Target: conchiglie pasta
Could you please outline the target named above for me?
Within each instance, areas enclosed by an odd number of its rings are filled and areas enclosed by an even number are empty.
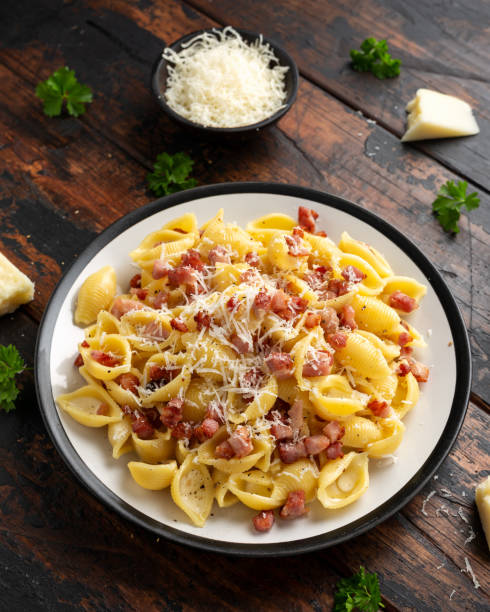
[[[123,417],[119,407],[102,387],[93,385],[87,385],[71,393],[62,395],[57,398],[58,405],[74,419],[81,424],[90,427],[99,427],[120,421]]]
[[[173,478],[171,485],[171,495],[174,503],[184,511],[196,526],[203,527],[210,513],[214,498],[214,489],[212,479],[206,466],[201,463],[197,463],[193,462],[194,454],[189,454],[177,471]]]
[[[338,509],[350,504],[360,498],[366,491],[369,485],[368,458],[366,453],[359,454],[355,452],[350,452],[343,457],[332,461],[328,463],[322,468],[318,481],[318,488],[317,495],[318,499],[325,509]]]
[[[361,241],[353,239],[348,233],[344,231],[341,236],[339,247],[344,252],[353,254],[361,258],[373,268],[382,279],[393,275],[393,270],[382,254],[371,246]]]
[[[273,481],[271,476],[258,470],[252,470],[250,471],[231,475],[228,482],[229,490],[245,505],[255,510],[269,510],[279,506],[278,500],[272,496]]]
[[[366,330],[380,336],[385,336],[399,327],[400,322],[400,318],[397,312],[380,300],[372,297],[357,295],[352,300],[351,305],[354,309],[356,322],[359,328]]]
[[[160,490],[169,487],[178,469],[176,461],[172,460],[166,463],[157,465],[140,462],[132,461],[127,464],[132,477],[138,485],[145,489],[154,490]]]
[[[129,343],[125,338],[118,334],[107,334],[98,341],[94,339],[89,342],[89,346],[80,345],[79,350],[88,373],[97,379],[105,381],[113,379],[124,373],[130,372],[131,366],[131,349]]]
[[[355,333],[348,334],[346,346],[336,351],[336,358],[341,365],[349,367],[362,376],[374,379],[383,379],[390,375],[391,371],[381,350],[377,348],[367,339]]]
[[[90,275],[83,283],[78,293],[77,304],[74,317],[76,325],[87,325],[94,322],[97,318],[98,313],[109,306],[116,294],[116,275],[113,266],[105,266],[98,271]]]

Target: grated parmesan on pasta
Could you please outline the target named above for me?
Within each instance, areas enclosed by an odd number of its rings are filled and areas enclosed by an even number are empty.
[[[168,68],[169,75],[166,83],[165,98],[170,108],[183,117],[205,127],[229,128],[250,125],[264,120],[283,108],[286,97],[285,74],[289,68],[280,65],[269,44],[263,42],[262,36],[250,45],[230,26],[221,31],[215,30],[198,35],[182,46],[182,50],[177,53],[170,48],[164,49],[162,56],[171,64]]]

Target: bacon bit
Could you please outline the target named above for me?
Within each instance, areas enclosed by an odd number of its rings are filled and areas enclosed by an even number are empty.
[[[353,307],[349,305],[344,305],[342,309],[341,313],[339,317],[340,325],[343,327],[347,327],[354,331],[358,327],[355,321],[355,311]]]
[[[88,342],[85,339],[83,342],[82,340],[81,346],[85,348],[88,348],[90,346]]]
[[[427,382],[429,377],[429,368],[423,364],[409,357],[408,361],[410,366],[410,370],[413,375],[418,382]]]
[[[233,311],[238,306],[239,302],[236,296],[233,296],[229,298],[229,299],[226,303],[226,307],[229,311]]]
[[[278,450],[281,461],[286,464],[290,464],[293,463],[299,459],[307,457],[307,454],[304,442],[302,439],[297,442],[279,442],[278,446]]]
[[[316,236],[323,237],[327,237],[327,233],[323,230],[320,230],[315,233]]]
[[[271,426],[270,432],[278,441],[291,439],[293,436],[293,431],[290,426],[283,423],[276,423]]]
[[[345,427],[335,420],[331,421],[323,428],[322,433],[329,439],[331,444],[333,444],[340,440],[345,434]]]
[[[148,294],[148,290],[144,289],[132,289],[134,288],[130,289],[130,293],[135,294],[138,298],[139,299],[143,301],[145,300]]]
[[[302,228],[298,226],[297,226],[292,229],[292,235],[296,237],[303,238],[304,238],[304,232]]]
[[[390,408],[387,402],[374,399],[367,404],[367,408],[371,410],[375,416],[383,418],[387,418],[390,414]]]
[[[124,373],[115,379],[115,382],[120,385],[123,389],[128,390],[135,395],[138,395],[139,380],[137,376],[131,373]]]
[[[333,348],[335,349],[339,349],[345,347],[347,343],[347,337],[346,333],[338,332],[328,336],[328,341]]]
[[[181,421],[174,426],[171,430],[171,437],[178,439],[185,439],[189,440],[193,437],[194,433],[194,428],[192,423],[185,421]]]
[[[402,346],[400,352],[400,356],[403,357],[410,356],[413,352],[413,347],[405,345],[406,346]]]
[[[235,454],[233,449],[231,445],[228,440],[226,440],[215,447],[215,458],[231,459]]]
[[[405,360],[401,362],[400,363],[396,371],[396,375],[403,377],[407,375],[411,370],[410,364]]]
[[[105,403],[101,403],[98,408],[96,412],[97,415],[101,415],[106,416],[110,413],[110,409],[109,405]]]
[[[288,411],[288,415],[290,420],[290,424],[293,431],[293,435],[298,435],[301,430],[303,426],[303,402],[300,400],[296,400]]]
[[[292,236],[284,235],[285,241],[288,247],[288,255],[295,257],[301,257],[309,255],[309,251],[306,247],[302,245],[302,241],[301,237],[297,234],[290,235]]]
[[[291,296],[288,303],[288,310],[292,311],[295,317],[298,313],[303,313],[306,309],[308,305],[308,301],[305,299],[298,296]]]
[[[231,261],[230,255],[228,250],[224,246],[218,245],[210,250],[208,254],[208,258],[211,265],[215,266],[217,262],[224,263],[230,263]]]
[[[142,336],[149,338],[157,338],[163,340],[169,337],[170,333],[162,324],[155,320],[154,320],[149,323],[145,325],[141,333]]]
[[[326,450],[326,455],[328,459],[334,459],[341,458],[345,455],[344,454],[342,450],[342,443],[339,441],[330,445]]]
[[[152,301],[152,304],[155,309],[161,309],[161,308],[168,300],[168,294],[162,291],[159,291],[155,296]]]
[[[130,280],[130,287],[133,288],[141,288],[141,274],[135,274]]]
[[[114,301],[110,311],[117,319],[121,319],[121,317],[131,311],[136,310],[144,309],[144,305],[139,302],[127,298],[117,297]]]
[[[161,424],[160,417],[160,413],[156,407],[149,407],[147,408],[141,409],[148,420],[154,429],[159,428]]]
[[[332,292],[336,297],[349,293],[350,288],[348,282],[344,280],[336,279],[331,279],[328,283],[328,291]]]
[[[154,434],[154,429],[147,418],[142,413],[138,412],[135,417],[132,423],[132,428],[134,433],[141,439],[147,440],[152,438]]]
[[[162,412],[160,418],[161,422],[167,427],[172,428],[176,426],[178,422],[182,420],[184,400],[181,398],[173,398],[163,407]]]
[[[240,282],[243,283],[250,283],[255,281],[259,278],[259,274],[256,268],[251,268],[246,270],[241,274],[240,278]]]
[[[181,262],[181,266],[188,267],[192,268],[199,271],[203,270],[205,265],[201,258],[200,254],[197,250],[193,249],[189,249],[187,252],[182,255]]]
[[[153,364],[149,366],[148,374],[150,381],[159,381],[163,379],[168,382],[173,380],[177,376],[180,374],[181,370],[179,369],[168,369],[161,365]]]
[[[170,322],[171,327],[175,330],[179,331],[183,333],[188,332],[188,328],[184,321],[183,321],[179,318],[172,318]]]
[[[271,301],[271,309],[275,314],[279,314],[282,312],[287,310],[288,302],[288,296],[283,290],[279,289],[273,295]]]
[[[254,299],[253,306],[254,313],[257,315],[261,312],[268,312],[271,308],[272,296],[264,290],[260,290],[256,295]]]
[[[275,518],[273,510],[265,510],[258,513],[253,519],[253,524],[255,529],[260,532],[266,532],[270,530],[275,522]]]
[[[309,377],[324,376],[330,373],[333,362],[333,356],[327,351],[320,351],[318,350],[314,352],[314,356],[303,365],[302,372],[302,377]]]
[[[261,385],[264,378],[264,373],[257,367],[253,367],[240,377],[240,384],[241,388],[250,389],[256,389]]]
[[[168,272],[168,276],[169,284],[174,287],[178,287],[180,285],[185,285],[189,288],[193,288],[197,282],[196,271],[193,267],[187,266],[180,266],[174,269],[170,269]]]
[[[413,340],[413,337],[407,332],[401,332],[398,338],[398,343],[401,348]]]
[[[307,208],[303,206],[299,206],[298,211],[298,223],[306,232],[314,233],[316,228],[316,220],[318,217],[318,213],[312,209]]]
[[[360,283],[365,277],[366,279],[366,274],[354,266],[353,265],[349,265],[342,269],[341,274],[344,279],[349,282],[356,283]]]
[[[329,438],[320,434],[307,437],[304,440],[305,447],[308,455],[314,455],[318,454],[327,448],[330,444]]]
[[[295,491],[290,491],[285,504],[281,509],[279,514],[281,518],[291,520],[289,519],[294,519],[309,513],[309,508],[305,508],[305,491],[300,489]]]
[[[211,318],[209,314],[204,312],[205,311],[199,311],[194,317],[194,321],[195,321],[197,325],[197,329],[200,331],[204,328],[209,328],[211,325]]]
[[[252,452],[253,448],[252,442],[250,438],[250,432],[246,426],[238,426],[232,434],[228,440],[229,443],[233,450],[236,457],[238,458],[242,458],[248,455]]]
[[[312,311],[306,313],[306,315],[304,324],[306,328],[311,329],[315,327],[320,324],[321,320],[321,314],[316,312],[310,312]]]
[[[245,256],[245,262],[249,265],[253,267],[259,267],[261,262],[260,258],[256,252],[253,251],[248,253]]]
[[[321,313],[321,326],[326,336],[333,334],[337,332],[339,326],[339,322],[337,314],[335,310],[330,307],[326,307]]]
[[[218,430],[220,426],[216,420],[209,418],[205,418],[200,425],[196,428],[194,432],[199,441],[202,442],[213,437]]]
[[[115,367],[121,364],[121,359],[117,357],[112,356],[109,354],[99,350],[92,350],[90,354],[91,358],[95,361],[99,363],[104,366],[111,367]]]
[[[74,365],[77,367],[79,367],[83,366],[84,363],[82,355],[79,353],[78,353],[76,358],[74,361]]]
[[[406,313],[410,313],[418,307],[417,301],[413,298],[398,290],[397,289],[394,293],[389,296],[389,305],[393,308],[400,310]]]
[[[216,421],[221,425],[224,424],[224,407],[216,401],[210,401],[207,406],[207,410],[205,415],[205,419],[212,419]]]
[[[240,354],[250,353],[252,350],[252,344],[247,340],[236,334],[234,334],[230,337],[230,341],[233,345],[236,351]]]
[[[265,362],[271,373],[279,380],[284,380],[292,376],[294,368],[294,361],[288,353],[276,352],[271,352],[265,360]]]
[[[154,261],[152,271],[152,278],[156,280],[163,278],[168,275],[170,268],[167,263],[159,259]]]

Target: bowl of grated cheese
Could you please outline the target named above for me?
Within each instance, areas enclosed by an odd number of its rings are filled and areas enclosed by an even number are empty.
[[[152,89],[162,107],[171,118],[183,125],[207,133],[226,134],[255,132],[274,123],[286,113],[295,101],[298,87],[298,72],[295,62],[287,52],[275,43],[261,35],[243,30],[236,30],[228,26],[193,32],[179,39],[165,49],[154,65],[152,76]]]

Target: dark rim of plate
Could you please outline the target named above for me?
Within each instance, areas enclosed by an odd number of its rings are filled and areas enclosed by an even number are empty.
[[[262,36],[263,42],[269,44],[279,61],[279,65],[290,68],[285,76],[286,82],[287,97],[282,108],[272,115],[257,123],[234,127],[223,127],[203,126],[184,117],[172,109],[167,103],[160,87],[162,73],[166,74],[166,66],[168,62],[159,55],[153,66],[151,76],[151,88],[159,103],[169,116],[179,123],[206,133],[227,134],[242,133],[252,131],[258,131],[280,119],[290,108],[296,99],[298,88],[298,71],[296,63],[287,51],[271,39]],[[196,36],[205,32],[222,31],[224,27],[205,29],[189,33],[167,46],[172,49],[178,51],[182,45]],[[259,38],[260,34],[237,28],[233,28],[248,42],[254,41]]]
[[[309,552],[344,542],[371,529],[398,511],[418,493],[436,471],[453,446],[464,419],[468,403],[471,378],[471,354],[466,328],[453,296],[442,277],[418,248],[399,231],[378,216],[343,198],[307,188],[282,184],[245,182],[219,184],[195,188],[159,199],[131,212],[111,225],[90,244],[65,274],[54,291],[44,313],[37,339],[35,358],[35,373],[37,396],[44,422],[55,446],[67,465],[84,486],[100,500],[128,520],[157,534],[179,543],[210,551],[243,556],[282,556]],[[404,251],[428,278],[445,312],[453,337],[456,360],[456,387],[450,412],[444,431],[424,465],[402,489],[382,505],[361,518],[333,531],[305,539],[261,545],[259,537],[256,544],[244,544],[219,541],[186,533],[162,524],[135,509],[116,495],[98,479],[77,454],[63,428],[53,397],[50,376],[51,341],[60,308],[70,288],[89,261],[108,243],[129,227],[149,216],[177,205],[208,197],[238,193],[274,194],[290,196],[312,201],[343,211],[377,229]]]

